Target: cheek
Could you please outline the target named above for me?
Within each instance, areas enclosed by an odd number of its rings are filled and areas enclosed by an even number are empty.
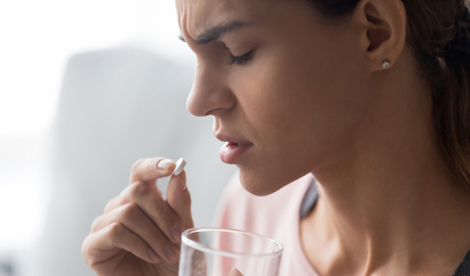
[[[283,56],[279,53],[272,53],[265,56],[278,57],[274,59],[260,60],[255,67],[250,69],[251,74],[247,74],[239,84],[237,96],[251,125],[259,132],[263,143],[277,146],[278,151],[284,149],[283,144],[304,144],[309,141],[329,139],[332,134],[330,130],[333,126],[340,127],[342,123],[347,123],[351,118],[353,111],[354,104],[351,104],[353,93],[332,80],[341,73],[337,70],[326,70],[322,63],[305,57]]]
[[[294,142],[303,143],[310,141],[314,144],[320,144],[325,145],[340,138],[339,136],[350,135],[351,128],[362,120],[365,108],[370,100],[364,86],[366,82],[360,68],[356,67],[354,62],[341,62],[351,56],[346,52],[334,52],[325,50],[330,46],[326,43],[322,48],[309,50],[302,45],[286,53],[281,51],[275,55],[277,59],[272,61],[273,66],[266,66],[266,80],[261,82],[265,84],[264,90],[270,92],[272,99],[269,110],[273,111],[269,116],[280,122],[284,129],[290,132]]]
[[[244,80],[237,82],[236,93],[248,124],[258,136],[261,154],[258,159],[240,170],[241,180],[247,190],[259,195],[272,192],[339,156],[347,149],[357,125],[363,120],[368,99],[364,88],[359,85],[363,80],[361,75],[354,75],[357,68],[340,66],[341,57],[332,60],[326,55],[314,54],[304,55],[310,51],[291,48],[291,50],[267,53],[249,68],[241,69],[238,76]]]
[[[294,92],[302,90],[307,91],[291,84],[292,76],[286,76],[281,64],[275,60],[262,63],[261,61],[253,65],[242,81],[234,82],[238,86],[231,88],[235,91],[243,113],[243,124],[250,129],[249,133],[251,137],[255,136],[256,152],[255,157],[248,163],[240,166],[240,179],[246,190],[256,195],[262,195],[269,194],[281,188],[288,183],[308,173],[311,168],[306,158],[311,156],[312,152],[308,153],[304,150],[306,144],[314,142],[311,138],[311,129],[308,125],[310,120],[307,114],[311,113],[311,106],[312,100],[311,93],[303,94]]]

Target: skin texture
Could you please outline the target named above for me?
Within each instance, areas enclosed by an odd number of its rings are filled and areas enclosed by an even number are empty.
[[[378,83],[371,79],[371,71],[381,70],[381,61],[371,63],[368,58],[380,52],[357,54],[369,44],[365,32],[361,38],[358,29],[339,27],[318,21],[309,6],[303,1],[255,1],[182,0],[177,2],[181,31],[198,58],[197,69],[193,87],[187,102],[188,111],[197,116],[214,115],[214,133],[226,133],[249,140],[255,145],[247,156],[237,164],[240,169],[242,183],[247,190],[258,195],[270,194],[292,181],[312,171],[342,157],[358,137],[358,128],[376,114],[377,102],[383,100],[376,90]],[[231,19],[239,19],[252,22],[253,26],[226,35],[219,41],[204,45],[197,45],[191,40],[204,30]],[[231,53],[236,56],[242,55],[255,48],[253,58],[244,65],[230,65],[227,61]],[[404,46],[404,38],[396,40],[395,54],[386,57],[393,63]]]
[[[316,207],[299,225],[303,251],[319,275],[451,275],[470,247],[470,202],[468,193],[460,190],[447,171],[437,145],[431,123],[431,94],[426,82],[418,75],[410,49],[406,45],[406,17],[404,5],[400,0],[361,0],[351,15],[340,22],[332,22],[321,17],[303,0],[176,0],[179,27],[182,35],[197,57],[197,68],[193,86],[187,101],[187,108],[195,116],[214,116],[214,134],[224,134],[250,141],[254,145],[236,163],[240,170],[240,180],[246,190],[260,196],[271,194],[311,171],[316,177],[320,194]],[[196,40],[205,30],[232,20],[248,21],[251,25],[226,34],[215,41],[197,45]],[[252,58],[243,64],[230,64],[230,56],[240,56],[253,50]],[[384,59],[392,64],[387,70],[382,67]]]

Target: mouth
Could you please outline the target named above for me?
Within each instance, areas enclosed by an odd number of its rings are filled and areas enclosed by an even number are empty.
[[[249,155],[248,154],[253,147],[253,143],[246,143],[226,142],[221,148],[219,153],[220,155],[220,159],[225,163],[230,164],[234,164],[241,163],[242,159],[243,158],[247,159],[245,158]]]
[[[229,145],[234,146],[240,146],[240,147],[248,145],[252,145],[254,144],[250,141],[242,138],[239,138],[234,136],[223,134],[219,132],[220,133],[214,133],[217,139],[223,142],[227,142]]]
[[[229,141],[228,143],[227,141],[227,146],[230,147],[244,147],[249,146],[254,144],[250,142],[233,142]]]
[[[242,157],[246,157],[249,150],[253,148],[254,144],[250,141],[242,139],[226,136],[219,133],[215,135],[218,139],[226,143],[221,147],[220,152],[220,157],[223,162],[229,164],[235,164],[240,162]]]

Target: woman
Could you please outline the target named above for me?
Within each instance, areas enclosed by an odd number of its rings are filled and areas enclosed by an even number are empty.
[[[470,66],[470,16],[463,0],[333,0],[176,0],[176,6],[182,38],[197,55],[198,63],[193,88],[188,98],[187,108],[195,116],[214,115],[214,135],[227,143],[221,150],[221,161],[237,165],[242,189],[236,183],[230,186],[219,210],[218,224],[225,227],[239,227],[271,236],[285,245],[280,275],[470,275]],[[174,162],[161,158],[139,160],[132,169],[129,187],[109,202],[103,215],[95,220],[90,234],[83,243],[83,257],[98,275],[177,275],[179,233],[193,225],[190,210],[190,198],[184,173],[171,178],[165,202],[154,184],[157,179],[171,174]]]

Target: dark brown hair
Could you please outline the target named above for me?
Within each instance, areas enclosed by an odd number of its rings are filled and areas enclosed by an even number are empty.
[[[439,145],[448,170],[463,187],[470,191],[470,52],[470,40],[469,36],[470,22],[465,0],[402,0],[406,10],[407,20],[407,33],[406,42],[412,50],[420,73],[428,82],[433,97],[433,123]],[[308,0],[324,18],[338,19],[350,14],[360,0]]]

